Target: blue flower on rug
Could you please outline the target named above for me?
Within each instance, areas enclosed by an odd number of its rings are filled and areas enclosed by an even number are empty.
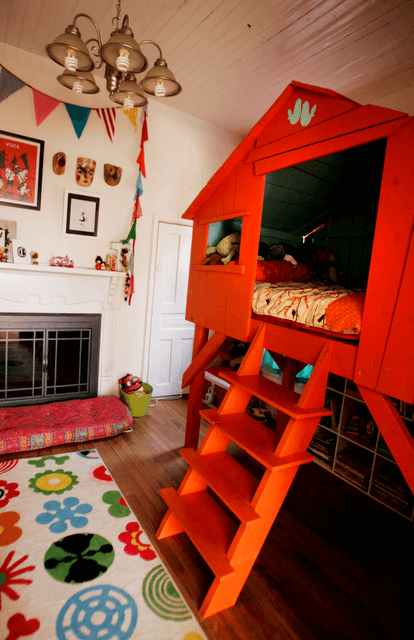
[[[47,501],[44,505],[44,510],[50,513],[42,513],[37,516],[35,520],[38,524],[45,525],[52,523],[49,529],[52,533],[62,533],[66,531],[68,527],[65,521],[69,521],[70,525],[77,529],[84,527],[88,524],[88,519],[83,515],[91,512],[93,508],[91,505],[86,503],[80,504],[78,498],[72,497],[63,500],[63,506],[58,500]]]
[[[56,620],[56,635],[59,640],[65,640],[69,637],[75,640],[99,640],[103,638],[116,638],[120,640],[128,640],[132,636],[138,620],[138,612],[136,604],[132,597],[124,590],[118,587],[109,585],[98,585],[78,592],[71,597],[62,608]]]

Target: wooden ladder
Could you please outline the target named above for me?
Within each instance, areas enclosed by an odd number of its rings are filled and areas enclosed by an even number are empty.
[[[186,532],[215,576],[200,609],[200,616],[206,618],[234,605],[286,496],[299,465],[313,461],[307,449],[322,416],[332,415],[324,406],[330,359],[330,348],[325,344],[314,366],[313,371],[301,395],[260,375],[260,368],[265,339],[265,326],[261,324],[238,371],[220,374],[231,385],[218,409],[201,410],[201,415],[211,424],[197,452],[190,448],[181,450],[180,454],[190,466],[177,492],[174,488],[161,489],[160,493],[169,508],[156,533],[158,539]],[[252,396],[260,398],[287,416],[287,424],[281,437],[244,412]],[[261,464],[265,469],[260,481],[226,451],[230,440]]]

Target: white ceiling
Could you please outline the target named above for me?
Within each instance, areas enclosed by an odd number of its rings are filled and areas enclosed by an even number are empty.
[[[123,0],[121,16],[127,13],[136,40],[152,39],[159,44],[169,67],[183,87],[182,93],[174,98],[166,99],[166,103],[188,114],[245,135],[292,80],[334,90],[362,104],[370,103],[414,114],[414,0]],[[103,42],[108,39],[112,30],[111,20],[116,14],[116,0],[0,0],[0,64],[35,88],[66,102],[78,103],[67,89],[62,89],[54,79],[61,69],[46,57],[45,47],[70,24],[77,13],[89,13],[99,25]],[[81,17],[77,23],[84,41],[94,36],[92,24]],[[151,66],[157,56],[157,50],[150,45],[141,47]],[[114,103],[97,104],[98,97],[89,97],[87,106],[109,106]],[[30,60],[36,72],[30,72],[25,51],[31,53]],[[98,100],[107,101],[103,91]]]

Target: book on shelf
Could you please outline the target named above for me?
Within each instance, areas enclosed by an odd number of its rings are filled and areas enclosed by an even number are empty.
[[[335,472],[361,487],[366,488],[368,487],[372,464],[372,455],[359,447],[351,446],[345,448],[338,453],[335,468]]]

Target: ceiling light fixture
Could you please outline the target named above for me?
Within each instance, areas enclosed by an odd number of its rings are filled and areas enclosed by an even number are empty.
[[[137,43],[129,26],[129,17],[125,15],[120,26],[121,1],[117,2],[117,16],[111,21],[115,29],[107,43],[102,44],[99,28],[96,22],[88,14],[78,13],[70,26],[50,44],[46,46],[46,51],[50,58],[66,69],[57,79],[62,85],[79,93],[93,94],[100,91],[90,70],[100,68],[105,64],[106,87],[111,100],[129,109],[146,105],[148,101],[143,92],[158,97],[169,97],[179,94],[182,88],[168,67],[158,44],[151,40],[147,40]],[[138,84],[134,74],[145,72],[148,67],[148,62],[141,50],[141,46],[150,44],[158,48],[159,56],[152,67]],[[87,18],[94,25],[97,37],[89,39],[84,43],[76,23],[79,17]],[[91,54],[88,49],[89,43],[95,43],[90,46]],[[91,55],[98,59],[93,61]]]

